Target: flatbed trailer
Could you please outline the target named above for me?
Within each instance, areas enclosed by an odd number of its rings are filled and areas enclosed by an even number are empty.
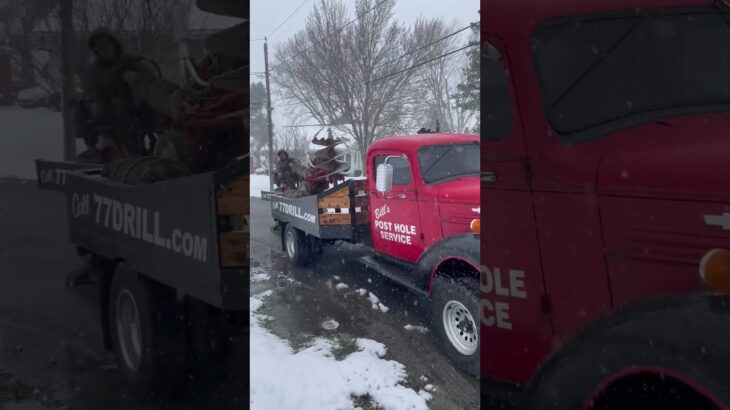
[[[249,268],[248,228],[249,200],[248,159],[242,158],[222,170],[140,185],[123,184],[101,176],[101,167],[95,165],[37,160],[39,188],[65,192],[71,241],[83,252],[91,255],[93,270],[99,277],[101,315],[106,347],[113,349],[130,384],[140,393],[146,394],[158,389],[160,380],[183,374],[185,358],[192,351],[197,358],[225,349],[225,342],[233,334],[241,334],[247,331]],[[124,314],[136,317],[136,323],[122,323]],[[147,347],[153,350],[151,357],[145,357]]]
[[[345,241],[353,243],[370,243],[370,234],[366,187],[366,179],[352,179],[336,185],[320,194],[291,198],[287,197],[280,193],[274,192],[262,192],[262,199],[270,201],[271,205],[272,216],[277,223],[290,225],[306,235],[309,240],[310,257],[316,258],[321,250],[320,244],[334,243],[338,241]],[[286,236],[282,235],[282,249],[287,250]]]

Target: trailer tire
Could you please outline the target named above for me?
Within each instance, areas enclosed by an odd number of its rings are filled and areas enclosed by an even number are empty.
[[[126,263],[122,262],[118,266],[112,280],[109,295],[109,321],[113,349],[120,371],[135,396],[141,399],[172,396],[181,392],[184,381],[185,362],[184,358],[185,346],[182,329],[176,319],[180,315],[172,315],[165,311],[163,303],[167,300],[156,296],[150,281],[145,280]]]
[[[311,261],[310,247],[305,233],[295,227],[291,224],[287,224],[282,234],[286,253],[290,260],[297,266],[305,266]]]
[[[432,327],[437,335],[442,348],[447,355],[459,368],[473,376],[479,377],[480,369],[479,308],[479,293],[474,278],[455,278],[440,276],[433,279],[432,304]]]
[[[314,264],[320,261],[322,256],[323,251],[322,240],[317,237],[309,235],[307,236],[309,247],[310,263]]]

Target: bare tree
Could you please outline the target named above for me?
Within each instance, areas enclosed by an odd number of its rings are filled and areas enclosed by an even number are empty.
[[[433,57],[435,53],[431,47],[423,47],[433,41],[432,34],[405,27],[393,19],[394,0],[355,0],[355,19],[349,14],[344,2],[337,0],[320,0],[308,17],[305,29],[295,35],[276,51],[272,70],[274,82],[291,99],[295,100],[313,118],[321,124],[347,124],[334,127],[343,132],[352,133],[360,152],[364,154],[374,139],[386,132],[402,129],[414,112],[413,80],[416,71],[409,68]]]
[[[34,42],[33,34],[39,24],[48,17],[57,6],[57,1],[51,0],[10,0],[2,5],[0,9],[0,22],[2,22],[3,31],[0,44],[14,50],[17,54],[16,59],[20,62],[22,80],[29,82],[33,80],[35,71],[33,58]]]
[[[309,148],[309,139],[299,127],[287,127],[275,136],[275,151],[282,150],[280,149],[286,150],[291,158],[294,158],[304,163],[306,160]]]
[[[473,125],[475,112],[465,109],[455,100],[459,97],[456,86],[462,81],[463,73],[463,66],[468,63],[463,53],[452,55],[448,58],[440,58],[424,66],[418,73],[418,80],[426,94],[425,98],[421,98],[421,120],[439,121],[441,129],[445,131],[461,132]],[[441,19],[424,22],[419,22],[417,30],[429,32],[428,36],[438,38],[437,42],[430,46],[440,55],[446,55],[453,50],[460,48],[465,41],[455,34],[469,28],[460,28],[454,23],[447,25]]]

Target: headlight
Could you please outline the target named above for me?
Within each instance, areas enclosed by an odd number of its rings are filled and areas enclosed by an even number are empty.
[[[480,219],[475,219],[471,221],[470,226],[471,231],[476,234],[480,234]]]
[[[699,270],[700,275],[703,281],[710,290],[723,293],[730,293],[730,251],[723,249],[712,249],[705,254],[700,263]]]

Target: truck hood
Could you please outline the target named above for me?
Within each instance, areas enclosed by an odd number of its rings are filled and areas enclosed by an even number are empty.
[[[438,196],[441,225],[443,236],[446,237],[461,233],[470,232],[470,225],[471,221],[480,217],[480,184],[479,177],[475,176],[473,177],[466,177],[436,185],[439,189]]]
[[[613,152],[604,156],[598,170],[598,191],[603,194],[633,194],[668,197],[676,199],[707,200],[716,200],[725,201],[730,200],[730,185],[727,180],[730,175],[730,139],[724,135],[722,140],[718,139],[701,138],[699,134],[692,142],[678,142],[665,144],[661,147],[651,148],[629,152]]]
[[[480,186],[479,177],[474,176],[472,177],[465,177],[442,183],[435,186],[438,190],[438,201],[441,203],[452,203],[469,204],[478,206],[480,202]]]

